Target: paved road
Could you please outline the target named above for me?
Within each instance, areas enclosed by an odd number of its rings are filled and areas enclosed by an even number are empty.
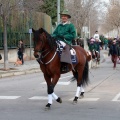
[[[79,120],[77,119],[84,120],[120,120],[120,87],[120,65],[118,65],[116,70],[113,70],[112,65],[110,58],[106,58],[106,61],[99,66],[99,67],[91,69],[90,72],[90,84],[85,89],[85,96],[83,99],[79,99],[78,103],[75,105],[72,104],[72,100],[75,94],[76,90],[76,82],[74,82],[70,83],[69,81],[71,77],[71,73],[66,74],[61,76],[61,78],[55,89],[55,93],[61,97],[64,103],[60,104],[58,104],[55,100],[51,108],[51,110],[47,111],[43,110],[47,102],[47,98],[46,85],[44,82],[44,79],[41,72],[40,73],[36,73],[18,76],[15,76],[7,78],[1,78],[0,81],[0,120],[57,120]]]

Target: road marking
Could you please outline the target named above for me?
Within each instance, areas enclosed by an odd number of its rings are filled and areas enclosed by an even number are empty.
[[[120,93],[116,95],[112,101],[120,101],[120,100],[117,99],[120,97]]]
[[[28,99],[32,100],[48,100],[48,97],[46,96],[35,96]]]
[[[0,96],[0,99],[16,99],[22,97],[20,96]]]
[[[81,98],[83,99],[78,99],[78,101],[98,101],[100,99],[98,98]],[[68,100],[73,100],[75,98],[72,98]]]
[[[74,75],[69,75],[71,76],[62,77],[59,79],[69,78],[67,77],[72,77]]]
[[[69,85],[70,83],[70,81],[66,82],[58,82],[57,85]],[[46,84],[46,82],[42,82],[41,84]]]
[[[70,81],[66,82],[60,82],[58,81],[57,85],[69,85],[71,82]],[[69,78],[67,77],[72,77],[74,75],[69,75],[71,76],[62,77],[59,79]],[[41,84],[46,84],[46,82],[42,82]]]

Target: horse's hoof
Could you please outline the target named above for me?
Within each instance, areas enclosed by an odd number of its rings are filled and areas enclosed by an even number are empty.
[[[73,100],[73,105],[77,104],[77,101]]]
[[[84,95],[80,95],[79,98],[80,99],[84,98]]]
[[[73,101],[73,104],[77,104],[78,97],[75,97]]]
[[[50,110],[50,105],[52,105],[48,103],[45,107],[45,111]]]
[[[59,96],[58,99],[56,101],[60,103],[62,103],[62,100]]]

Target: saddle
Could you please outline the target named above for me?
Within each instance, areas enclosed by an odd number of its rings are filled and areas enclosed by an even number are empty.
[[[61,67],[61,71],[68,72],[69,71],[68,66],[69,65],[71,65],[74,70],[73,65],[74,64],[78,63],[77,62],[76,52],[70,45],[66,45],[63,49],[63,47],[58,40],[59,43],[56,44],[58,44],[57,49],[58,54],[60,57]]]

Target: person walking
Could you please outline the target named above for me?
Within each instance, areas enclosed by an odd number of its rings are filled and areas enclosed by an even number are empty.
[[[107,50],[108,44],[108,39],[106,38],[105,37],[104,42],[105,50]]]
[[[108,53],[109,57],[111,54],[111,59],[114,65],[113,66],[114,70],[116,67],[116,65],[118,56],[120,56],[119,53],[118,47],[116,43],[116,40],[114,39],[111,46],[110,45],[109,54]]]
[[[24,51],[24,47],[23,40],[21,40],[19,41],[18,50],[18,57],[22,62],[22,66],[24,63],[23,55]]]

